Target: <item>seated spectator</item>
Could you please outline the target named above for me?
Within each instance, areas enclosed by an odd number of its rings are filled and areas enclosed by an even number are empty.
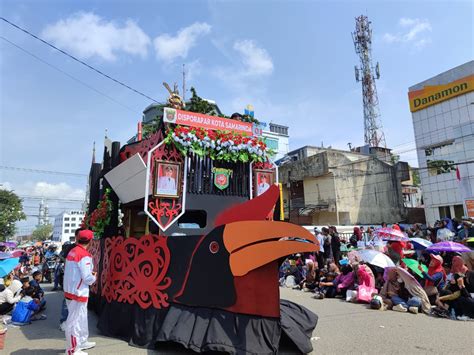
[[[41,288],[40,283],[42,276],[40,271],[35,271],[32,276],[33,278],[30,282],[30,287],[31,285],[34,289],[34,293],[33,298],[40,300],[40,310],[44,309],[46,305],[46,301],[44,297],[44,290]]]
[[[419,269],[422,273],[425,280],[424,284],[424,288],[429,298],[431,304],[434,305],[443,306],[438,302],[439,293],[444,287],[446,280],[446,275],[445,271],[443,267],[443,258],[440,256],[431,254],[430,257],[431,258],[427,274],[422,268],[419,264]]]
[[[342,272],[334,278],[332,282],[332,277],[327,280],[320,282],[320,286],[325,287],[324,296],[330,298],[341,296],[345,297],[346,291],[354,286],[354,275],[352,267],[349,265],[344,265],[342,268]],[[331,276],[335,274],[330,272]]]
[[[400,312],[406,312],[408,311],[412,313],[417,314],[422,303],[421,298],[411,295],[408,290],[404,287],[404,283],[401,277],[397,273],[396,269],[390,269],[387,276],[387,280],[381,292],[381,295],[385,305],[390,309]]]
[[[375,278],[372,271],[367,265],[363,264],[359,264],[357,267],[357,275],[358,285],[361,285],[366,286],[371,288],[375,288]]]
[[[312,291],[316,288],[318,280],[318,274],[315,268],[314,262],[310,261],[309,260],[306,264],[307,268],[306,274],[304,279],[301,281],[300,285],[302,289],[306,292]]]
[[[14,325],[18,325],[20,326],[30,324],[32,320],[39,320],[46,319],[46,315],[41,315],[35,316],[35,313],[39,311],[40,307],[39,305],[40,301],[31,297],[34,295],[34,288],[31,286],[24,290],[25,296],[17,303],[13,312],[11,321]]]
[[[18,280],[13,280],[9,286],[2,292],[0,292],[0,315],[4,315],[11,311],[16,303],[20,301],[21,297],[22,283]]]
[[[449,317],[451,314],[451,318],[464,317],[474,318],[474,300],[466,289],[464,282],[464,275],[455,273],[452,279],[449,282],[445,290],[443,290],[439,299],[441,306],[434,309],[433,314],[442,317]]]

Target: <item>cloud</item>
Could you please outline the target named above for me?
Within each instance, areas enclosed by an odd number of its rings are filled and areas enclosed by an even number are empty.
[[[258,46],[255,41],[251,40],[239,40],[234,43],[233,48],[240,54],[244,67],[244,71],[245,75],[268,75],[272,73],[274,68],[272,60],[268,53],[265,49]]]
[[[384,33],[383,40],[388,43],[401,43],[412,44],[416,48],[421,48],[427,44],[431,42],[431,40],[427,34],[433,30],[430,23],[427,19],[409,18],[404,17],[400,19],[398,24],[403,30],[396,33]]]
[[[79,188],[75,188],[64,182],[56,183],[50,183],[41,181],[37,182],[27,182],[23,184],[17,184],[6,181],[4,182],[0,182],[1,188],[9,190],[14,190],[19,196],[40,197],[55,199],[66,199],[71,200],[84,199],[85,195],[85,190]]]
[[[199,37],[209,34],[211,30],[210,24],[197,22],[187,27],[181,28],[175,37],[168,34],[162,34],[154,39],[154,45],[156,52],[157,58],[166,62],[170,62],[179,57],[186,58],[190,49],[195,46]]]
[[[96,14],[88,12],[79,12],[46,27],[42,32],[42,36],[47,40],[51,41],[60,48],[70,51],[81,58],[86,59],[94,57],[98,57],[104,60],[111,61],[115,60],[118,52],[124,52],[128,54],[144,57],[147,55],[148,47],[150,43],[150,39],[134,21],[128,19],[122,27],[114,22],[108,22]]]
[[[233,65],[225,67],[219,67],[213,70],[213,74],[233,90],[241,93],[251,91],[255,94],[262,92],[263,84],[262,78],[271,75],[274,69],[274,65],[271,57],[265,49],[261,47],[253,40],[246,39],[235,41],[232,48],[234,54],[230,54],[222,43],[216,42],[214,44],[219,51],[231,61],[233,61]],[[234,56],[236,51],[239,56]]]

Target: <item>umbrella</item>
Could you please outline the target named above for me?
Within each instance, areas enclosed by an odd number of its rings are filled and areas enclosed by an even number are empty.
[[[381,252],[374,250],[368,249],[358,250],[357,252],[361,260],[362,260],[368,263],[382,268],[389,267],[394,267],[395,265],[393,261],[386,255]]]
[[[414,248],[417,249],[425,249],[433,244],[432,243],[432,242],[422,238],[411,238],[410,241],[411,242],[414,244]]]
[[[418,275],[418,276],[423,277],[423,276],[422,272],[418,269],[418,266],[421,265],[423,271],[427,273],[428,272],[428,268],[423,264],[421,264],[416,260],[407,258],[402,259],[402,260],[408,268]]]
[[[469,252],[473,251],[469,248],[459,243],[447,241],[443,242],[440,242],[432,245],[426,249],[427,251],[432,252],[456,252],[460,253],[465,252]]]
[[[3,246],[11,248],[15,248],[17,244],[16,242],[0,242],[0,246]]]
[[[11,252],[12,256],[16,258],[21,256],[26,253],[24,252],[26,251],[18,249],[16,250],[15,250]]]
[[[7,275],[17,266],[19,262],[19,258],[10,258],[8,259],[7,259],[0,261],[0,277],[3,277]]]
[[[408,241],[410,240],[404,233],[399,230],[391,228],[380,228],[376,230],[375,230],[374,234],[380,238],[381,238],[386,241]]]
[[[7,258],[11,258],[14,256],[9,252],[0,252],[0,260],[9,259]]]

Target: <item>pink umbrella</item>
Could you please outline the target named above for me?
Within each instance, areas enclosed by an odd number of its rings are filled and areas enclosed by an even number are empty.
[[[378,237],[381,238],[386,241],[408,241],[410,240],[404,233],[399,230],[391,228],[380,228],[376,230],[375,230],[374,234]]]
[[[25,255],[25,251],[23,250],[18,249],[16,250],[15,250],[11,252],[12,256],[16,258],[17,257],[19,257],[23,255],[24,253]]]

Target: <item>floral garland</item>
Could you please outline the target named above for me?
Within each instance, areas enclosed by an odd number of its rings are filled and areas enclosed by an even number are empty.
[[[217,131],[200,128],[177,126],[173,129],[170,128],[165,139],[166,144],[174,144],[178,150],[185,155],[190,151],[200,156],[210,156],[211,159],[216,160],[238,162],[264,162],[268,160],[268,156],[274,154],[274,151],[268,148],[264,141],[260,138],[254,137],[249,137],[226,131]]]
[[[86,214],[83,219],[81,227],[89,229],[93,231],[95,236],[99,238],[103,236],[105,228],[110,222],[111,216],[111,212],[113,208],[112,201],[108,198],[111,191],[109,188],[107,188],[101,200],[98,204],[96,209],[94,210],[90,216]]]

